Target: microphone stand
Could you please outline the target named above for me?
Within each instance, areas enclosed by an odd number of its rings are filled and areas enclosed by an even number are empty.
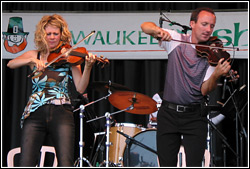
[[[120,113],[124,111],[131,110],[134,108],[132,105],[127,108],[116,112],[114,112],[109,115],[112,115]],[[86,121],[87,123],[97,120],[101,119],[107,116],[104,116],[106,115],[98,117],[97,118]]]
[[[163,25],[163,24],[162,11],[160,9],[160,14],[159,25],[161,29]]]
[[[116,112],[111,113],[111,114],[107,112],[105,115],[97,118],[86,121],[88,123],[96,120],[101,119],[105,117],[106,117],[106,125],[107,129],[106,134],[106,159],[105,163],[106,167],[109,167],[109,146],[112,144],[109,142],[110,126],[110,116],[115,114],[130,110],[134,109],[134,104],[136,101],[137,99],[135,94],[132,99],[132,104],[128,107],[122,110],[120,110]]]
[[[161,10],[160,12],[160,16],[161,14],[159,22],[161,27],[162,27],[162,22],[165,21],[171,23],[173,25],[175,25],[179,26],[183,28],[182,32],[186,34],[187,34],[188,29],[189,30],[193,30],[191,28],[185,25],[183,25],[179,23],[170,21],[164,14],[162,14]],[[161,16],[163,15],[166,19],[165,19]]]
[[[132,110],[134,108],[134,104],[133,104],[127,108],[116,112],[110,113],[107,112],[105,115],[97,118],[86,121],[87,123],[97,120],[101,119],[105,117],[106,117],[106,129],[107,127],[106,136],[106,143],[105,141],[106,149],[106,155],[105,166],[108,167],[109,167],[109,146],[112,144],[109,142],[110,126],[110,116],[115,114],[130,110]],[[112,165],[111,163],[110,165]]]
[[[74,166],[78,166],[80,162],[80,166],[78,167],[83,167],[83,159],[91,168],[92,166],[88,160],[84,157],[83,156],[83,148],[84,144],[83,139],[83,117],[84,117],[83,113],[85,109],[85,106],[81,105],[80,106],[80,115],[79,113],[80,119],[80,139],[79,144],[80,152],[79,157],[76,161],[74,165]]]
[[[187,34],[187,31],[190,30],[191,30],[191,28],[185,25],[182,25],[176,22],[174,22],[170,21],[170,22],[172,25],[176,25],[182,27],[183,28],[182,32],[186,34]]]
[[[106,149],[106,167],[109,167],[109,147],[111,144],[109,141],[110,127],[110,113],[107,112],[105,115],[106,119],[106,125],[107,129],[106,134],[106,143],[105,141]]]
[[[111,95],[111,93],[108,94],[108,95],[95,101],[89,103],[85,105],[80,105],[80,107],[79,108],[74,110],[73,112],[75,112],[79,110],[80,110],[80,115],[79,113],[80,121],[80,137],[79,146],[80,152],[79,157],[76,161],[74,165],[74,166],[78,166],[80,162],[80,166],[78,167],[82,167],[83,165],[83,160],[88,163],[88,165],[91,167],[92,166],[88,160],[84,157],[83,156],[83,148],[84,144],[83,139],[83,121],[85,108],[86,107],[95,103],[102,100],[103,99],[105,99]]]
[[[83,106],[85,106],[86,107],[93,104],[98,102],[109,97],[112,93],[109,93],[108,95],[101,98],[95,101],[93,101]],[[75,112],[79,110],[80,109],[82,108],[80,106],[79,108],[74,110],[73,112]]]

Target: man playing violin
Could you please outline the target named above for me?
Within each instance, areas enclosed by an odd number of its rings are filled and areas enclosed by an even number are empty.
[[[81,65],[72,65],[68,63],[63,64],[63,66],[56,67],[50,66],[46,67],[50,54],[61,46],[69,44],[71,40],[71,35],[66,22],[60,15],[55,14],[50,16],[44,16],[36,26],[35,39],[37,50],[28,51],[9,62],[7,66],[12,69],[18,68],[22,66],[28,66],[35,72],[32,77],[32,93],[28,101],[21,119],[22,134],[21,143],[21,149],[20,166],[36,166],[40,152],[41,146],[42,146],[46,136],[50,136],[50,137],[55,148],[58,161],[58,166],[71,167],[74,165],[74,154],[75,132],[74,118],[68,90],[68,84],[71,77],[70,70],[72,73],[73,81],[78,93],[83,93],[88,86],[91,70],[96,60],[96,56],[90,53],[85,58],[85,64],[83,74],[81,70]]]
[[[158,27],[154,22],[145,22],[141,25],[142,31],[158,39],[159,41],[159,46],[165,49],[168,53],[168,64],[164,88],[163,101],[160,109],[158,113],[157,124],[158,124],[157,133],[157,149],[160,166],[172,167],[177,165],[177,156],[181,143],[184,147],[186,156],[186,166],[202,166],[202,162],[206,146],[207,130],[207,114],[203,105],[205,96],[215,89],[217,87],[217,83],[222,76],[227,76],[229,71],[231,68],[230,63],[222,58],[218,62],[216,67],[209,65],[207,58],[197,56],[197,53],[194,45],[179,42],[179,41],[195,43],[199,43],[208,41],[214,29],[216,21],[216,16],[212,9],[208,8],[198,8],[192,12],[190,23],[192,30],[191,35],[187,34],[180,34],[175,31]]]

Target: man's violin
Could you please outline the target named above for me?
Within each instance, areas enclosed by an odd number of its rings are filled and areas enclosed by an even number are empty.
[[[218,36],[212,36],[214,37],[210,37],[208,41],[200,43],[198,44],[201,44],[196,46],[197,55],[201,57],[205,57],[207,58],[210,65],[212,66],[216,66],[221,58],[225,58],[224,59],[222,63],[225,61],[231,61],[230,58],[230,54],[225,50],[224,50],[222,41],[221,40],[216,37]],[[237,79],[235,75],[233,73],[231,68],[228,73],[231,78],[232,81],[236,81]],[[199,46],[201,45],[206,45],[204,46]]]
[[[180,40],[171,39],[171,40],[182,43],[187,44],[191,44],[196,46],[197,56],[204,57],[205,57],[209,60],[208,61],[211,66],[216,66],[221,58],[224,58],[224,61],[231,61],[230,58],[230,54],[226,51],[245,51],[245,49],[234,48],[228,47],[223,47],[223,44],[221,40],[216,36],[211,36],[208,41],[200,43],[185,42]],[[229,74],[232,80],[233,81],[237,80],[235,74],[234,76],[232,69],[231,71],[230,69]]]
[[[230,54],[226,51],[223,48],[223,44],[221,40],[216,37],[218,36],[212,36],[214,37],[210,37],[208,41],[200,43],[199,42],[200,45],[197,45],[196,46],[197,55],[201,57],[205,57],[207,58],[210,65],[215,66],[217,65],[219,60],[222,58],[224,58],[224,60],[230,61]],[[207,46],[202,46],[201,45],[206,45]],[[214,47],[218,47],[219,48],[214,48]]]

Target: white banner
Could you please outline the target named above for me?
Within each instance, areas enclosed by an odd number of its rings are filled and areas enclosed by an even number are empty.
[[[102,55],[109,59],[167,59],[167,52],[162,50],[158,45],[157,40],[142,32],[140,26],[144,22],[149,21],[154,22],[159,26],[159,13],[58,13],[63,16],[67,22],[72,35],[72,45],[77,43],[92,31],[95,30],[95,34],[88,39],[82,42],[78,47],[85,47],[90,52],[98,55],[98,56]],[[29,50],[35,49],[34,40],[34,34],[36,26],[40,19],[45,15],[50,15],[54,13],[3,13],[2,16],[2,58],[7,59],[14,58]],[[241,49],[248,49],[248,12],[216,12],[217,20],[213,36],[217,36],[223,41],[233,42],[235,46]],[[190,13],[163,13],[172,21],[189,26]],[[248,51],[235,51],[235,58],[248,58]],[[175,26],[170,26],[168,22],[163,22],[163,28],[174,29],[181,32],[181,27]],[[18,46],[26,39],[27,41],[27,45],[23,45],[21,51],[12,50],[11,47],[15,45]],[[13,19],[19,21],[19,26],[12,23]],[[224,46],[232,47],[232,44],[225,44]],[[23,30],[24,34],[17,33]],[[232,52],[229,53],[233,56]],[[192,33],[189,30],[188,33]]]

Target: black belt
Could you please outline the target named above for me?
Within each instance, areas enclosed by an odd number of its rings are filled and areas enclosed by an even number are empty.
[[[166,100],[165,102],[165,106],[166,104],[167,108],[174,110],[178,112],[190,112],[195,111],[200,108],[200,104],[188,105],[179,105],[167,102]]]

